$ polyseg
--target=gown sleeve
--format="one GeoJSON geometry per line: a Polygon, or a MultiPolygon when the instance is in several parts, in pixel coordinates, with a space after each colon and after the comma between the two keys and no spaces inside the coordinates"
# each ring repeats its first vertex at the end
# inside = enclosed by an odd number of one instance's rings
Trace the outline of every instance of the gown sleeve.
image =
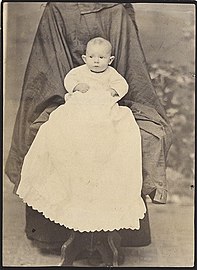
{"type": "Polygon", "coordinates": [[[76,68],[74,69],[73,69],[65,76],[64,80],[64,84],[65,88],[69,93],[73,93],[74,91],[74,89],[79,82],[79,78],[78,73],[76,68]]]}
{"type": "Polygon", "coordinates": [[[117,92],[119,96],[119,100],[127,94],[128,90],[128,85],[126,81],[115,69],[111,67],[110,70],[111,74],[110,79],[110,88],[114,89],[117,92]]]}

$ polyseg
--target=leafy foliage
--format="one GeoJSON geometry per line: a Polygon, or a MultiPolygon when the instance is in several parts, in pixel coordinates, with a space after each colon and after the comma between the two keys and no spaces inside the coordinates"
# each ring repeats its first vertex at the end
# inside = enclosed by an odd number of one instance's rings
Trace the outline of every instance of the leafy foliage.
{"type": "MultiPolygon", "coordinates": [[[[194,142],[195,138],[194,133],[194,74],[188,71],[187,66],[175,67],[171,61],[166,61],[158,62],[149,66],[149,70],[152,81],[160,100],[164,107],[171,124],[175,138],[172,146],[169,152],[168,161],[168,167],[171,172],[174,171],[178,172],[182,177],[183,180],[181,184],[179,176],[179,184],[175,184],[183,187],[184,185],[188,186],[192,183],[194,174],[194,142]]],[[[175,193],[184,193],[184,190],[174,190],[175,193]]],[[[173,181],[178,180],[178,179],[169,179],[173,181]]]]}

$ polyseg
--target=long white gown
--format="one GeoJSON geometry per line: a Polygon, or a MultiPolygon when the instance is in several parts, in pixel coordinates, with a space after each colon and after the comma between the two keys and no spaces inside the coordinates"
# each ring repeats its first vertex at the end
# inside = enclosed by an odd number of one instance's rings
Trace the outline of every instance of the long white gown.
{"type": "Polygon", "coordinates": [[[105,231],[118,230],[122,228],[129,229],[140,229],[139,219],[143,218],[146,211],[144,203],[141,197],[142,176],[141,138],[139,128],[130,109],[118,105],[116,98],[110,96],[109,92],[103,91],[102,95],[96,91],[89,91],[85,93],[76,92],[71,95],[66,93],[66,103],[52,112],[48,121],[41,126],[33,143],[25,158],[21,175],[21,181],[18,188],[17,193],[27,204],[42,213],[47,218],[68,228],[82,232],[105,231]]]}

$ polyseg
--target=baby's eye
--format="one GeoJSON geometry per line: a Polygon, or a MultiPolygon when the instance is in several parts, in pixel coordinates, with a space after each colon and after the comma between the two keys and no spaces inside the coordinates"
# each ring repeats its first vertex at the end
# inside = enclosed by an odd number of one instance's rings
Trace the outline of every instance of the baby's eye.
{"type": "Polygon", "coordinates": [[[100,57],[100,59],[103,59],[105,57],[100,57]]]}
{"type": "Polygon", "coordinates": [[[89,58],[94,58],[91,56],[89,56],[89,58]]]}

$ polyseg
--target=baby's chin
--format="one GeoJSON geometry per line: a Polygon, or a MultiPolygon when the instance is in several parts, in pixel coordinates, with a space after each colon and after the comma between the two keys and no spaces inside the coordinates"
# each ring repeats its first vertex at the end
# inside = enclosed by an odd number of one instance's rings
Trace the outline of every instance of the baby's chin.
{"type": "Polygon", "coordinates": [[[96,73],[100,73],[104,72],[107,68],[101,68],[97,67],[99,68],[95,67],[91,67],[90,70],[91,71],[96,73]]]}

